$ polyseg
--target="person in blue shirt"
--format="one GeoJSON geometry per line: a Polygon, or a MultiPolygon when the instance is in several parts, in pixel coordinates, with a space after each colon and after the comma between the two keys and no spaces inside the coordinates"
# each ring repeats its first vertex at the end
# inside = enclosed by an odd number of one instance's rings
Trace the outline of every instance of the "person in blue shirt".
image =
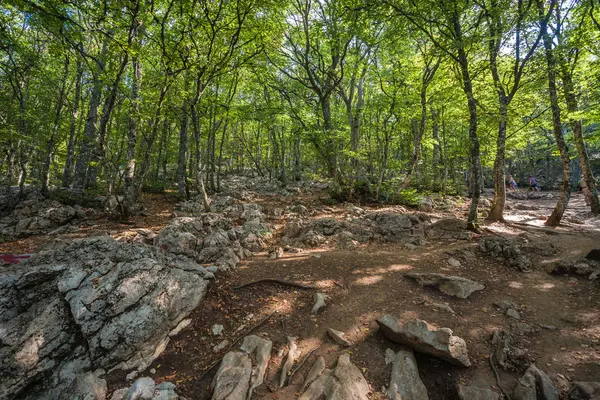
{"type": "Polygon", "coordinates": [[[514,191],[518,190],[518,186],[512,175],[510,175],[509,178],[509,185],[510,189],[514,191]]]}
{"type": "Polygon", "coordinates": [[[537,182],[536,178],[531,175],[529,177],[530,187],[535,191],[539,191],[541,190],[537,182]]]}

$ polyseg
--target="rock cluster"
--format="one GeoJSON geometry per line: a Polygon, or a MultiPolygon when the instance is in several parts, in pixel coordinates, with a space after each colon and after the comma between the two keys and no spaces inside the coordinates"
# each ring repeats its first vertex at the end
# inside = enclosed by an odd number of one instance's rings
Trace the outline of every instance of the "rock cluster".
{"type": "Polygon", "coordinates": [[[142,370],[163,351],[169,340],[169,335],[200,302],[205,294],[207,271],[190,259],[166,253],[152,246],[119,242],[109,237],[98,237],[57,244],[52,249],[40,252],[23,264],[3,270],[0,276],[0,373],[3,378],[0,384],[0,399],[16,396],[26,388],[30,398],[56,398],[71,382],[78,373],[99,369],[142,370]]]}
{"type": "Polygon", "coordinates": [[[468,298],[473,293],[485,289],[484,285],[475,281],[463,277],[447,275],[436,273],[408,273],[404,276],[415,280],[420,284],[426,286],[433,286],[438,288],[442,292],[448,295],[464,299],[468,298]]]}

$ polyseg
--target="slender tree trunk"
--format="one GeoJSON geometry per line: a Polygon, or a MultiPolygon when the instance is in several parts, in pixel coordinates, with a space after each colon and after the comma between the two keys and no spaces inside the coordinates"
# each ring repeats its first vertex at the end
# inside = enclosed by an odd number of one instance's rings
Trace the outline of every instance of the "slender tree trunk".
{"type": "MultiPolygon", "coordinates": [[[[187,99],[184,99],[181,109],[181,119],[179,144],[177,176],[178,188],[178,194],[182,197],[187,198],[188,191],[187,184],[187,174],[186,167],[187,169],[188,146],[188,113],[189,103],[187,99]]],[[[185,91],[187,92],[187,75],[186,77],[185,91]]]]}
{"type": "Polygon", "coordinates": [[[66,83],[68,77],[69,65],[70,60],[68,54],[65,57],[64,75],[60,86],[55,113],[52,132],[48,140],[46,153],[42,168],[41,181],[41,190],[42,194],[47,195],[48,191],[50,166],[54,156],[55,145],[56,139],[60,125],[60,118],[64,102],[66,83]]]}
{"type": "MultiPolygon", "coordinates": [[[[541,27],[547,65],[548,84],[552,114],[553,126],[553,132],[560,155],[563,169],[563,182],[560,195],[556,205],[551,215],[545,223],[548,226],[558,226],[562,218],[568,204],[571,195],[569,157],[567,148],[562,131],[561,117],[556,84],[556,60],[553,47],[553,40],[547,30],[547,24],[544,19],[544,1],[538,0],[537,4],[540,18],[542,20],[541,27]]],[[[556,7],[556,0],[551,0],[551,10],[556,7]]]]}
{"type": "Polygon", "coordinates": [[[68,187],[71,185],[72,175],[72,167],[75,150],[75,138],[77,130],[77,125],[79,114],[79,109],[81,97],[83,70],[83,64],[81,60],[78,60],[77,65],[77,73],[75,85],[75,93],[71,115],[69,135],[66,158],[63,172],[62,187],[68,187]]]}
{"type": "Polygon", "coordinates": [[[97,68],[93,75],[93,82],[88,111],[83,136],[80,153],[75,165],[73,188],[75,192],[83,193],[87,180],[87,175],[89,167],[98,137],[98,130],[96,125],[98,118],[98,109],[100,104],[102,92],[102,86],[101,76],[105,67],[105,60],[107,52],[107,44],[108,38],[106,38],[103,44],[102,50],[97,63],[97,68]]]}
{"type": "Polygon", "coordinates": [[[574,138],[578,153],[580,166],[584,180],[591,195],[589,199],[591,202],[590,206],[592,214],[600,214],[600,203],[596,189],[596,182],[591,167],[583,136],[582,122],[580,118],[574,117],[578,111],[578,101],[576,95],[571,71],[566,63],[562,61],[561,66],[564,93],[568,111],[570,112],[569,121],[574,134],[574,138]]]}
{"type": "Polygon", "coordinates": [[[440,173],[439,175],[440,166],[443,165],[441,157],[441,146],[439,134],[439,112],[433,107],[431,107],[432,131],[432,136],[434,141],[433,148],[432,162],[433,180],[433,187],[434,191],[440,191],[440,173]]]}
{"type": "Polygon", "coordinates": [[[127,147],[126,156],[127,162],[124,174],[124,209],[123,217],[127,219],[133,214],[136,207],[137,199],[137,191],[134,184],[136,165],[136,150],[138,131],[140,109],[139,108],[140,99],[139,94],[142,75],[141,66],[136,55],[132,59],[132,87],[130,111],[129,119],[127,147]]]}
{"type": "Polygon", "coordinates": [[[508,106],[508,97],[499,94],[499,121],[497,142],[496,157],[494,163],[493,170],[495,193],[493,203],[488,216],[485,220],[492,221],[504,221],[503,214],[506,201],[506,189],[504,168],[505,158],[505,149],[507,122],[508,106]]]}

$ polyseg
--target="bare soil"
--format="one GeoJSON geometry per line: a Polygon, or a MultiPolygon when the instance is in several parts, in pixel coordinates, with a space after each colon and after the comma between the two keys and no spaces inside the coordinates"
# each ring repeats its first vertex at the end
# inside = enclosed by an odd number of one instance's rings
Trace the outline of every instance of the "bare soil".
{"type": "MultiPolygon", "coordinates": [[[[418,369],[432,399],[456,399],[456,382],[500,390],[490,366],[490,336],[494,330],[508,328],[517,323],[528,323],[535,330],[516,337],[515,345],[526,350],[528,360],[548,373],[563,392],[571,381],[600,381],[600,284],[596,281],[547,274],[547,268],[559,260],[582,258],[588,251],[600,246],[600,227],[597,220],[590,220],[580,193],[573,196],[564,225],[552,230],[543,226],[543,215],[550,215],[555,199],[509,200],[508,224],[488,224],[481,235],[513,236],[532,230],[549,232],[548,239],[561,251],[552,257],[534,257],[534,272],[522,273],[480,253],[477,244],[479,236],[470,241],[433,241],[412,251],[401,245],[368,244],[346,252],[326,247],[295,254],[287,253],[281,259],[269,259],[267,253],[257,254],[228,275],[220,275],[210,283],[208,292],[200,307],[192,313],[190,326],[172,339],[167,349],[144,373],[159,382],[168,380],[176,383],[181,394],[191,399],[209,399],[210,395],[208,388],[220,360],[227,350],[256,326],[252,332],[270,338],[275,345],[265,384],[253,396],[262,399],[292,399],[297,397],[306,374],[317,357],[324,356],[329,366],[345,351],[351,352],[351,360],[360,368],[371,386],[373,399],[385,399],[384,386],[388,385],[391,367],[384,362],[386,348],[397,350],[399,346],[387,341],[378,329],[375,319],[387,312],[403,320],[418,318],[438,326],[450,328],[467,342],[472,368],[459,368],[434,358],[417,354],[418,369]],[[467,299],[450,298],[435,289],[422,287],[402,275],[409,271],[438,272],[466,277],[484,284],[486,288],[467,299]],[[307,362],[293,375],[289,386],[278,389],[279,374],[287,336],[297,337],[302,360],[313,350],[307,362]],[[235,286],[265,278],[276,278],[318,287],[307,290],[274,283],[261,283],[236,290],[235,286]],[[509,299],[522,307],[522,318],[518,321],[504,315],[493,303],[509,299]],[[327,339],[326,330],[330,327],[344,332],[355,345],[345,350],[327,339]],[[329,295],[324,311],[316,316],[309,315],[316,291],[329,295]],[[432,302],[449,304],[456,314],[431,307],[432,302]],[[210,328],[215,324],[221,324],[225,327],[222,336],[213,336],[210,328]],[[460,261],[461,267],[452,267],[448,262],[450,256],[460,261]],[[219,353],[212,349],[224,340],[229,342],[219,353]],[[522,204],[539,210],[516,210],[517,204],[522,204]]],[[[155,195],[147,197],[149,216],[136,220],[134,225],[122,226],[111,221],[100,221],[89,227],[90,231],[107,231],[116,237],[137,226],[158,230],[168,222],[174,199],[155,195]]],[[[319,196],[293,199],[320,212],[310,218],[344,214],[344,205],[323,207],[319,196]]],[[[31,251],[49,238],[40,237],[0,245],[0,251],[14,251],[15,247],[31,251]]],[[[524,371],[499,371],[504,388],[512,388],[524,371]]],[[[270,198],[258,203],[267,209],[281,208],[291,201],[287,198],[270,198]]],[[[109,378],[109,388],[125,387],[124,373],[112,373],[109,378]]],[[[466,206],[446,213],[432,213],[434,217],[465,216],[466,206]]],[[[270,220],[277,230],[272,241],[277,242],[285,220],[270,220]]]]}

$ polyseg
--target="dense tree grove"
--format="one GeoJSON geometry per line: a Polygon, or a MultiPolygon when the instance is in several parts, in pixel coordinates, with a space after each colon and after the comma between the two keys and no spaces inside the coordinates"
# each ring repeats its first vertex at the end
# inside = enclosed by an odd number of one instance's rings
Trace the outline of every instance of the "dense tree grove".
{"type": "MultiPolygon", "coordinates": [[[[54,188],[67,188],[74,198],[93,192],[119,196],[122,217],[134,215],[143,191],[175,187],[182,198],[199,192],[208,208],[210,194],[219,191],[224,173],[252,173],[285,182],[318,177],[332,179],[332,195],[340,200],[354,197],[383,202],[405,201],[415,190],[469,194],[472,199],[468,227],[477,228],[479,197],[483,186],[496,189],[490,220],[502,220],[508,175],[527,186],[529,174],[535,176],[543,187],[562,189],[557,205],[547,224],[558,225],[572,191],[578,186],[596,187],[594,175],[600,172],[600,9],[599,0],[282,0],[85,0],[70,2],[51,0],[13,0],[0,4],[0,171],[4,187],[37,186],[46,194],[54,188]]],[[[598,195],[593,191],[591,211],[600,214],[598,195]]]]}

